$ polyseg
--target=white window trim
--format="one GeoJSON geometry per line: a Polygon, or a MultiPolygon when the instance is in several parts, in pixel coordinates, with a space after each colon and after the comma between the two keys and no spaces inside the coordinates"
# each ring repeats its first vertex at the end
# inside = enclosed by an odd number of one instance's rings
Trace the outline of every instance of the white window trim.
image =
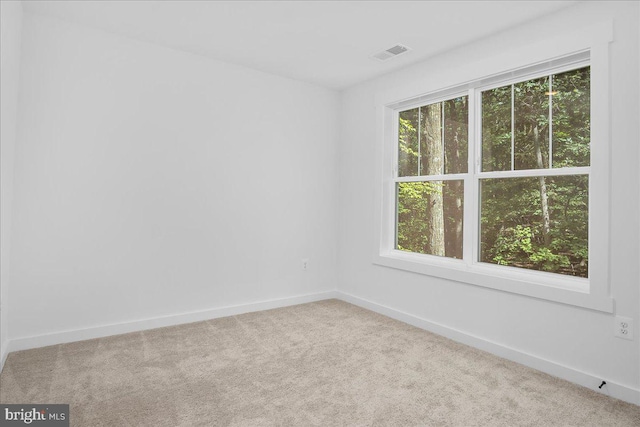
{"type": "MultiPolygon", "coordinates": [[[[375,233],[373,259],[375,264],[455,281],[610,313],[614,311],[614,302],[610,295],[609,253],[610,217],[610,147],[609,44],[613,39],[612,22],[609,21],[495,56],[473,65],[458,73],[463,75],[455,85],[444,76],[440,82],[435,79],[408,82],[401,87],[389,89],[376,97],[378,149],[377,188],[375,204],[375,233]],[[591,164],[589,168],[589,279],[470,261],[477,259],[477,247],[465,236],[464,260],[412,253],[395,249],[395,169],[397,165],[397,116],[399,105],[404,109],[452,98],[461,94],[469,94],[470,130],[469,138],[476,138],[475,114],[476,92],[483,89],[500,86],[500,81],[526,78],[547,69],[555,69],[554,62],[581,52],[589,52],[589,64],[591,68],[591,164]]],[[[478,234],[477,214],[466,206],[476,206],[477,191],[473,191],[472,182],[475,178],[465,173],[465,202],[464,225],[465,233],[478,234]]],[[[552,174],[571,174],[569,170],[555,169],[552,174]]],[[[470,160],[480,158],[469,149],[470,160]]],[[[489,171],[476,176],[491,177],[489,171]]]]}

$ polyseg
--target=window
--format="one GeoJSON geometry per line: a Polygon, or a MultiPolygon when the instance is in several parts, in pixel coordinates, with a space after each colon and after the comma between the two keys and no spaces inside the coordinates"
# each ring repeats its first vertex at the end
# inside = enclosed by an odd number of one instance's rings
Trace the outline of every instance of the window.
{"type": "MultiPolygon", "coordinates": [[[[508,72],[491,72],[439,90],[435,86],[423,95],[407,96],[410,85],[399,89],[394,100],[392,91],[383,92],[377,99],[380,109],[381,165],[378,224],[379,228],[374,255],[376,264],[612,313],[613,305],[608,286],[609,151],[608,116],[608,43],[599,43],[611,37],[610,28],[604,28],[589,35],[598,42],[568,38],[566,44],[571,49],[584,42],[590,46],[564,55],[552,54],[563,49],[561,40],[541,44],[525,52],[540,59],[524,66],[507,68],[508,72]],[[546,54],[555,59],[543,60],[546,54]]],[[[457,74],[474,75],[473,67],[466,67],[457,74]]],[[[522,51],[514,55],[520,60],[527,60],[522,51]]],[[[490,62],[487,69],[501,65],[490,62]]]]}
{"type": "Polygon", "coordinates": [[[463,259],[463,222],[464,180],[460,179],[468,170],[467,140],[468,130],[468,96],[461,96],[454,99],[430,104],[399,112],[398,117],[398,137],[397,224],[396,248],[405,251],[463,259]],[[415,181],[413,177],[418,177],[419,181],[415,181]]]}
{"type": "Polygon", "coordinates": [[[474,156],[468,156],[469,112],[467,95],[423,105],[398,112],[397,134],[396,221],[396,250],[462,259],[464,244],[479,244],[479,262],[588,278],[588,190],[590,155],[590,66],[577,68],[476,91],[476,124],[480,138],[471,149],[480,154],[479,170],[469,176],[468,171],[473,170],[474,156]],[[464,184],[466,179],[477,193],[478,207],[470,207],[479,213],[479,235],[463,237],[464,184]]]}
{"type": "Polygon", "coordinates": [[[481,171],[479,175],[480,246],[479,261],[580,277],[588,278],[588,209],[590,150],[590,68],[589,66],[480,91],[481,171]]]}

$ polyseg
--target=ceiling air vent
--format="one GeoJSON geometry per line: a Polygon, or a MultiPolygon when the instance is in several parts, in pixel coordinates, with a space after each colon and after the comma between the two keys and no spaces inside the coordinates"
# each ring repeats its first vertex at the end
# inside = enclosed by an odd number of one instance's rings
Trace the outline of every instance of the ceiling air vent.
{"type": "Polygon", "coordinates": [[[372,57],[381,61],[385,61],[407,52],[411,49],[407,47],[399,44],[374,55],[372,57]]]}

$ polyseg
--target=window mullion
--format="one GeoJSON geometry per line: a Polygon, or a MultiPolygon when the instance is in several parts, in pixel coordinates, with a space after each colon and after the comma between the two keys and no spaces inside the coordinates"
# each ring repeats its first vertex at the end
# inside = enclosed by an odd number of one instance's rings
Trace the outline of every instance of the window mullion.
{"type": "Polygon", "coordinates": [[[417,131],[418,141],[418,149],[417,174],[420,175],[422,174],[422,167],[421,162],[422,158],[421,151],[421,147],[422,141],[421,143],[422,125],[422,107],[418,107],[418,127],[417,131]]]}
{"type": "Polygon", "coordinates": [[[480,148],[479,140],[480,130],[476,128],[476,122],[479,115],[475,110],[481,108],[481,104],[478,100],[479,92],[477,94],[474,88],[470,88],[468,95],[468,163],[467,168],[468,172],[464,180],[463,243],[463,261],[469,266],[475,262],[477,255],[477,247],[478,241],[477,234],[479,230],[479,212],[476,195],[478,186],[477,173],[480,169],[480,148]]]}
{"type": "Polygon", "coordinates": [[[548,161],[550,170],[553,166],[553,152],[552,148],[553,140],[553,116],[552,112],[553,106],[553,75],[549,75],[549,95],[548,118],[548,124],[549,134],[548,141],[549,139],[548,145],[549,159],[548,161]]]}
{"type": "Polygon", "coordinates": [[[441,181],[460,180],[466,178],[467,174],[465,173],[459,173],[455,174],[428,175],[414,176],[408,176],[398,177],[394,178],[394,182],[420,182],[437,181],[441,181]]]}
{"type": "Polygon", "coordinates": [[[511,171],[515,170],[515,96],[514,83],[511,86],[511,171]]]}
{"type": "Polygon", "coordinates": [[[573,167],[549,169],[515,170],[516,171],[498,171],[482,172],[478,174],[478,179],[507,178],[517,178],[538,177],[542,176],[546,177],[574,175],[588,175],[590,172],[590,166],[581,166],[579,167],[573,167]]]}
{"type": "Polygon", "coordinates": [[[443,101],[440,103],[441,107],[441,115],[440,113],[441,119],[441,173],[444,174],[446,173],[445,160],[445,113],[444,106],[446,101],[443,101]]]}

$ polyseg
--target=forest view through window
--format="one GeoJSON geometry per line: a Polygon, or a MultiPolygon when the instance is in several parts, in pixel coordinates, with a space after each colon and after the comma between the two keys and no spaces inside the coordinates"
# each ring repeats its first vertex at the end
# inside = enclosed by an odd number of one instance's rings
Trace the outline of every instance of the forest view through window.
{"type": "Polygon", "coordinates": [[[590,135],[590,70],[589,66],[498,86],[481,89],[467,95],[398,111],[396,198],[396,250],[460,259],[476,254],[474,261],[588,278],[590,135]],[[473,189],[473,200],[465,200],[465,185],[473,189]],[[472,227],[463,223],[465,217],[478,223],[472,227]],[[474,111],[470,111],[469,96],[474,97],[474,111]],[[464,251],[467,245],[477,247],[476,251],[464,251]],[[474,215],[465,216],[465,209],[471,209],[474,215]],[[475,123],[476,129],[469,129],[469,123],[475,123]],[[475,120],[468,119],[474,113],[475,120]]]}

